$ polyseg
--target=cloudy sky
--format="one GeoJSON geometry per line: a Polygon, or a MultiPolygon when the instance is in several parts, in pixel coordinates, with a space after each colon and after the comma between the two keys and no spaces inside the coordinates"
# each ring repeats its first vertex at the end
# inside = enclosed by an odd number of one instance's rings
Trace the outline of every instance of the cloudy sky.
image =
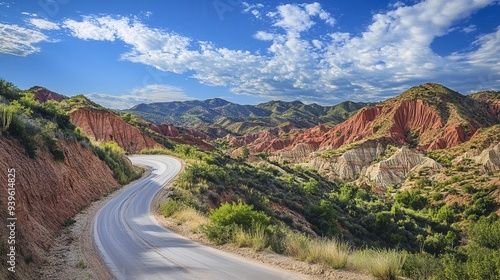
{"type": "Polygon", "coordinates": [[[437,82],[465,94],[483,90],[500,90],[500,0],[474,0],[376,1],[356,0],[283,2],[279,1],[202,0],[154,1],[122,1],[68,0],[14,1],[0,0],[0,78],[10,81],[24,89],[38,84],[65,95],[84,94],[105,106],[121,109],[142,103],[219,97],[242,104],[253,104],[269,100],[298,100],[323,104],[335,104],[345,100],[362,101],[379,101],[398,94],[412,86],[428,82],[437,82]]]}

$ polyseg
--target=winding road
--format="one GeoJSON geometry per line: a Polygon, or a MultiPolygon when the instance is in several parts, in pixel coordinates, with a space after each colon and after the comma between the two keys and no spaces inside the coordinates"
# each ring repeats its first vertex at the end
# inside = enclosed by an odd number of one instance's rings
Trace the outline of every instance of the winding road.
{"type": "Polygon", "coordinates": [[[246,260],[242,258],[211,248],[189,240],[170,231],[159,225],[150,211],[150,205],[156,193],[167,183],[172,180],[181,169],[181,163],[176,159],[165,156],[130,156],[132,163],[145,166],[151,169],[151,174],[133,184],[106,204],[97,214],[94,224],[94,239],[101,256],[115,278],[120,279],[249,279],[300,279],[296,275],[246,260]]]}

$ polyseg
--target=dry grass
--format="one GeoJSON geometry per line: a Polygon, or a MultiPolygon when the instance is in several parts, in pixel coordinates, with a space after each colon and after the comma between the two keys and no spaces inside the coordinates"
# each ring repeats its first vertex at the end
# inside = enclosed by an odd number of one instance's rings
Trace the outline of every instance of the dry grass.
{"type": "Polygon", "coordinates": [[[199,212],[194,209],[190,207],[185,207],[172,214],[171,217],[174,221],[176,223],[179,225],[184,225],[188,227],[190,231],[195,232],[197,232],[200,226],[201,225],[207,222],[207,218],[199,212]]]}
{"type": "Polygon", "coordinates": [[[252,248],[257,251],[261,251],[267,247],[269,239],[266,233],[266,227],[258,225],[254,227],[249,231],[244,231],[243,229],[239,229],[236,233],[234,238],[234,242],[240,247],[248,247],[252,248]]]}
{"type": "Polygon", "coordinates": [[[335,269],[344,268],[346,265],[350,250],[347,244],[335,239],[327,239],[323,238],[317,239],[311,239],[299,234],[289,234],[286,239],[286,254],[294,257],[298,259],[308,261],[306,262],[321,264],[335,269]]]}
{"type": "Polygon", "coordinates": [[[363,270],[368,272],[380,279],[396,279],[401,273],[402,268],[406,258],[405,253],[394,250],[375,250],[371,249],[369,250],[362,250],[354,252],[354,253],[348,257],[347,267],[357,270],[363,270]]]}

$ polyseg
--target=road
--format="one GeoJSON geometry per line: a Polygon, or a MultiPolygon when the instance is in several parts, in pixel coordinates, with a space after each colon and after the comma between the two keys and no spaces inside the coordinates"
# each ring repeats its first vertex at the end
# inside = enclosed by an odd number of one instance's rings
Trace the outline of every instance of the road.
{"type": "Polygon", "coordinates": [[[135,164],[146,166],[152,170],[151,174],[132,185],[110,201],[98,212],[94,225],[94,239],[101,256],[113,275],[118,279],[252,279],[300,279],[293,274],[246,260],[242,258],[202,245],[184,238],[166,229],[158,224],[150,211],[150,205],[155,194],[181,170],[181,163],[176,159],[165,156],[131,156],[131,161],[135,164]]]}

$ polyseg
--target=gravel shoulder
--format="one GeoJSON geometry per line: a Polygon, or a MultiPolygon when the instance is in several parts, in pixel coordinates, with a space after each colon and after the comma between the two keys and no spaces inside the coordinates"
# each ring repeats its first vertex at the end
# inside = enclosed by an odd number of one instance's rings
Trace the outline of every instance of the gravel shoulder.
{"type": "MultiPolygon", "coordinates": [[[[100,257],[100,254],[94,242],[93,233],[93,224],[95,217],[100,209],[110,200],[118,195],[130,186],[135,181],[107,195],[104,195],[83,209],[78,214],[73,217],[75,223],[62,229],[60,233],[54,240],[45,255],[45,262],[37,267],[36,271],[40,279],[62,279],[75,280],[86,279],[107,280],[113,278],[107,267],[100,257]]],[[[143,177],[150,175],[150,171],[146,170],[143,175],[143,177]]]]}

